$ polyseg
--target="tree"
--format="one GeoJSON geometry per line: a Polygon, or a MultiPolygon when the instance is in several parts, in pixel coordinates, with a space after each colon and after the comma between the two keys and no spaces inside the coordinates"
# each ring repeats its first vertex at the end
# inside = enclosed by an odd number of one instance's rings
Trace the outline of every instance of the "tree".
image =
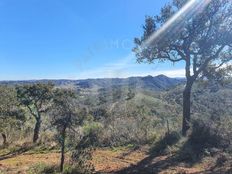
{"type": "Polygon", "coordinates": [[[75,126],[80,124],[82,120],[82,118],[77,109],[77,104],[75,101],[76,96],[74,92],[70,90],[57,89],[54,93],[53,102],[54,103],[52,109],[51,113],[52,117],[52,125],[56,126],[57,129],[60,136],[59,142],[61,146],[61,154],[60,171],[63,172],[65,156],[65,143],[68,129],[71,130],[75,130],[74,128],[75,126]]]}
{"type": "Polygon", "coordinates": [[[102,88],[98,90],[98,95],[99,103],[97,104],[101,105],[107,103],[107,97],[108,97],[105,89],[103,88],[102,88]]]}
{"type": "Polygon", "coordinates": [[[39,137],[40,129],[42,121],[42,120],[41,116],[48,111],[51,105],[52,95],[52,93],[54,85],[50,83],[48,84],[44,84],[38,83],[40,84],[35,84],[29,85],[19,86],[15,89],[17,89],[17,96],[19,101],[21,105],[25,106],[29,111],[31,115],[35,118],[36,123],[35,123],[33,139],[33,143],[36,143],[39,137]]]}
{"type": "Polygon", "coordinates": [[[131,88],[129,88],[128,91],[126,100],[130,100],[134,98],[135,96],[135,94],[131,88]]]}
{"type": "Polygon", "coordinates": [[[181,14],[187,7],[186,4],[194,1],[182,0],[173,0],[173,2],[163,7],[159,16],[151,17],[146,17],[143,36],[140,38],[135,38],[135,48],[132,50],[135,52],[138,63],[145,62],[149,63],[160,62],[164,62],[169,61],[173,63],[180,62],[184,62],[185,66],[186,85],[183,94],[183,117],[182,134],[185,136],[190,126],[189,123],[191,119],[190,109],[191,107],[191,93],[192,87],[195,81],[200,78],[221,80],[232,71],[232,67],[229,63],[232,59],[232,2],[228,0],[195,1],[195,7],[199,7],[199,3],[204,3],[200,10],[195,8],[195,11],[189,11],[181,14]]]}
{"type": "Polygon", "coordinates": [[[7,143],[7,128],[15,126],[18,122],[23,120],[24,119],[24,115],[22,110],[18,107],[19,103],[17,102],[17,98],[15,89],[10,87],[4,86],[0,86],[0,126],[0,130],[3,140],[3,145],[4,147],[7,143]]]}

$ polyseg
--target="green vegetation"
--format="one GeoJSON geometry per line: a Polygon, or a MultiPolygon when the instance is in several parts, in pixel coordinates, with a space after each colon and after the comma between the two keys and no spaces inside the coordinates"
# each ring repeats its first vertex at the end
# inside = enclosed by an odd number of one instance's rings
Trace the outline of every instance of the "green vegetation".
{"type": "Polygon", "coordinates": [[[180,134],[181,130],[182,96],[183,84],[164,91],[150,91],[150,89],[138,90],[134,89],[133,92],[126,87],[120,88],[120,96],[116,99],[111,97],[111,90],[105,90],[104,95],[90,91],[87,93],[85,88],[81,88],[77,91],[72,89],[62,88],[55,85],[51,91],[51,97],[48,104],[47,111],[43,113],[39,140],[37,144],[33,144],[30,140],[31,135],[27,130],[33,130],[30,110],[23,107],[18,102],[18,97],[14,87],[1,86],[4,95],[5,105],[9,101],[10,108],[15,108],[11,118],[2,109],[2,123],[10,123],[8,124],[2,124],[2,131],[7,133],[8,137],[8,148],[5,144],[5,152],[2,150],[2,155],[8,154],[15,155],[23,153],[43,154],[54,152],[61,152],[60,167],[48,165],[39,164],[30,168],[31,172],[53,171],[53,173],[61,171],[65,172],[81,170],[85,173],[92,173],[95,167],[92,162],[92,155],[96,148],[100,148],[111,147],[115,152],[124,151],[125,147],[133,150],[145,145],[152,146],[149,152],[153,157],[161,155],[175,154],[175,160],[194,163],[208,155],[220,152],[230,154],[232,150],[230,146],[231,142],[232,122],[231,116],[232,112],[230,106],[232,102],[232,86],[230,80],[223,86],[219,84],[215,86],[199,80],[193,87],[192,94],[193,98],[192,113],[191,130],[187,138],[182,138],[180,134]],[[16,135],[24,135],[20,139],[16,135]],[[12,124],[18,122],[17,127],[12,124]]]}
{"type": "MultiPolygon", "coordinates": [[[[198,164],[210,164],[202,162],[206,159],[214,160],[213,165],[207,171],[214,173],[232,173],[231,161],[232,145],[232,91],[231,66],[232,56],[232,3],[228,0],[211,0],[202,12],[197,15],[187,15],[188,19],[184,22],[180,22],[178,29],[173,35],[161,35],[153,40],[149,39],[167,23],[172,15],[182,8],[187,0],[173,0],[173,4],[165,5],[159,16],[146,18],[143,37],[135,39],[135,51],[138,62],[146,62],[150,63],[168,61],[175,63],[181,61],[185,62],[186,79],[169,78],[163,75],[142,77],[133,77],[125,79],[96,79],[72,81],[67,80],[49,81],[2,82],[0,86],[0,129],[2,145],[0,149],[0,162],[9,160],[7,165],[22,166],[22,161],[16,162],[10,159],[17,157],[30,165],[36,154],[40,161],[24,171],[30,173],[55,173],[74,174],[78,173],[89,174],[98,172],[113,173],[150,173],[171,172],[173,168],[180,173],[187,173],[187,170],[181,171],[184,167],[190,169],[198,164]],[[105,164],[109,164],[108,169],[101,170],[105,164]],[[56,163],[57,155],[60,160],[56,163]],[[103,160],[99,153],[104,155],[103,160]],[[143,147],[148,147],[145,151],[143,147]]],[[[189,173],[201,173],[197,170],[189,173]]],[[[170,31],[176,27],[170,26],[170,31]]],[[[0,169],[4,166],[0,164],[0,169]]],[[[3,171],[11,172],[7,169],[3,171]]]]}
{"type": "Polygon", "coordinates": [[[53,86],[52,84],[33,84],[35,85],[30,85],[20,86],[16,88],[17,92],[17,97],[21,105],[22,105],[28,109],[30,113],[35,119],[36,121],[34,129],[33,142],[36,143],[39,137],[40,130],[41,124],[41,118],[42,114],[47,112],[49,108],[50,104],[51,96],[52,98],[51,93],[53,86]]]}
{"type": "Polygon", "coordinates": [[[4,86],[0,86],[0,99],[1,97],[0,104],[0,131],[2,136],[3,142],[3,144],[1,145],[6,146],[7,144],[7,137],[10,133],[12,131],[16,131],[20,130],[20,127],[23,122],[24,118],[24,114],[22,108],[18,107],[19,103],[17,101],[16,93],[15,89],[10,87],[4,86]]]}
{"type": "Polygon", "coordinates": [[[160,14],[154,17],[147,17],[143,28],[144,32],[141,38],[135,38],[135,46],[134,51],[137,57],[137,62],[146,62],[150,63],[170,61],[170,62],[174,63],[182,61],[185,63],[185,69],[186,83],[183,95],[183,117],[182,134],[186,135],[190,127],[191,113],[191,93],[193,84],[200,78],[207,78],[211,80],[213,79],[219,81],[229,76],[232,70],[232,66],[230,65],[222,67],[231,61],[232,51],[231,43],[232,45],[231,34],[232,27],[224,27],[231,24],[232,6],[231,1],[224,1],[212,0],[199,15],[186,15],[184,22],[176,21],[178,23],[178,27],[174,24],[168,26],[167,33],[159,33],[169,21],[171,16],[181,10],[188,1],[184,0],[173,0],[171,3],[163,7],[160,14]],[[157,32],[160,35],[156,36],[157,32]]]}

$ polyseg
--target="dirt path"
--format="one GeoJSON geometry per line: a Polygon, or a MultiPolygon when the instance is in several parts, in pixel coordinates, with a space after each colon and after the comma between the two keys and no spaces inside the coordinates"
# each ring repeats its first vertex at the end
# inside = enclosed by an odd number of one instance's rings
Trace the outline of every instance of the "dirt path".
{"type": "Polygon", "coordinates": [[[0,170],[2,173],[0,172],[0,174],[5,173],[8,174],[26,174],[26,171],[32,166],[39,163],[43,163],[51,165],[54,165],[58,163],[59,155],[60,154],[54,153],[51,153],[47,154],[24,154],[20,155],[10,158],[0,161],[0,170]]]}
{"type": "MultiPolygon", "coordinates": [[[[147,172],[152,173],[153,168],[149,168],[149,166],[153,166],[155,170],[154,169],[154,173],[165,174],[176,174],[174,173],[193,174],[200,173],[205,170],[201,167],[186,167],[180,164],[173,166],[169,160],[170,156],[161,156],[150,159],[150,156],[147,155],[147,151],[146,147],[141,149],[136,149],[132,150],[128,149],[99,149],[94,152],[93,157],[93,163],[97,171],[103,173],[147,173],[147,172]]],[[[0,160],[0,174],[26,174],[26,171],[32,166],[37,164],[42,163],[49,165],[58,165],[59,161],[59,153],[34,154],[29,154],[25,153],[17,156],[2,160],[0,160]]]]}
{"type": "MultiPolygon", "coordinates": [[[[120,170],[134,164],[134,165],[145,157],[146,157],[146,151],[144,150],[139,150],[119,149],[115,150],[109,149],[99,149],[94,152],[93,157],[93,162],[97,171],[105,173],[111,173],[114,171],[120,170]]],[[[4,173],[5,174],[25,174],[28,169],[34,165],[41,163],[41,164],[54,165],[58,165],[59,163],[59,153],[34,154],[29,154],[25,153],[23,154],[1,160],[0,161],[0,174],[4,173]]]]}

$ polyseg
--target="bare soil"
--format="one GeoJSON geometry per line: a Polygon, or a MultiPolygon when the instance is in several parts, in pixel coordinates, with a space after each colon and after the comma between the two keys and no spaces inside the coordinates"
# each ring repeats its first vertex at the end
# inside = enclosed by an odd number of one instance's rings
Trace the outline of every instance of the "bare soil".
{"type": "MultiPolygon", "coordinates": [[[[131,173],[146,174],[150,173],[167,174],[193,174],[216,173],[226,173],[230,172],[231,168],[230,163],[226,164],[222,167],[215,166],[216,161],[212,158],[207,158],[196,164],[192,166],[188,166],[183,163],[177,163],[172,159],[172,155],[168,155],[153,157],[148,154],[148,147],[141,147],[143,148],[131,149],[127,148],[109,149],[97,149],[93,154],[93,163],[97,172],[102,173],[123,173],[121,174],[131,173]]],[[[35,154],[26,152],[21,154],[10,156],[3,158],[2,159],[0,155],[0,174],[26,174],[30,167],[37,164],[42,163],[49,165],[58,165],[60,157],[59,153],[53,153],[35,154]]]]}

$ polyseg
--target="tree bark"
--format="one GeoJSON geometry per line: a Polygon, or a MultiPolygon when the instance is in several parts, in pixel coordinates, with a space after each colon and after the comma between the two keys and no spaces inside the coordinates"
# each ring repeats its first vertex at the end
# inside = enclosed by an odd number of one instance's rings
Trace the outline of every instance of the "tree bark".
{"type": "Polygon", "coordinates": [[[33,143],[36,143],[38,141],[39,137],[40,130],[41,124],[41,119],[39,116],[37,119],[36,117],[36,122],[34,130],[33,141],[33,143]]]}
{"type": "Polygon", "coordinates": [[[1,133],[3,140],[3,145],[4,147],[7,143],[7,138],[5,133],[1,133]]]}
{"type": "Polygon", "coordinates": [[[167,119],[167,135],[170,135],[170,131],[169,122],[167,119]]]}
{"type": "Polygon", "coordinates": [[[185,88],[183,94],[183,114],[182,131],[182,135],[185,136],[187,135],[187,131],[188,131],[190,127],[191,113],[191,93],[193,82],[191,79],[187,79],[186,87],[185,88]]]}
{"type": "Polygon", "coordinates": [[[62,173],[64,168],[65,154],[65,144],[66,132],[66,128],[65,126],[62,130],[61,135],[61,155],[60,170],[61,174],[62,173]]]}

